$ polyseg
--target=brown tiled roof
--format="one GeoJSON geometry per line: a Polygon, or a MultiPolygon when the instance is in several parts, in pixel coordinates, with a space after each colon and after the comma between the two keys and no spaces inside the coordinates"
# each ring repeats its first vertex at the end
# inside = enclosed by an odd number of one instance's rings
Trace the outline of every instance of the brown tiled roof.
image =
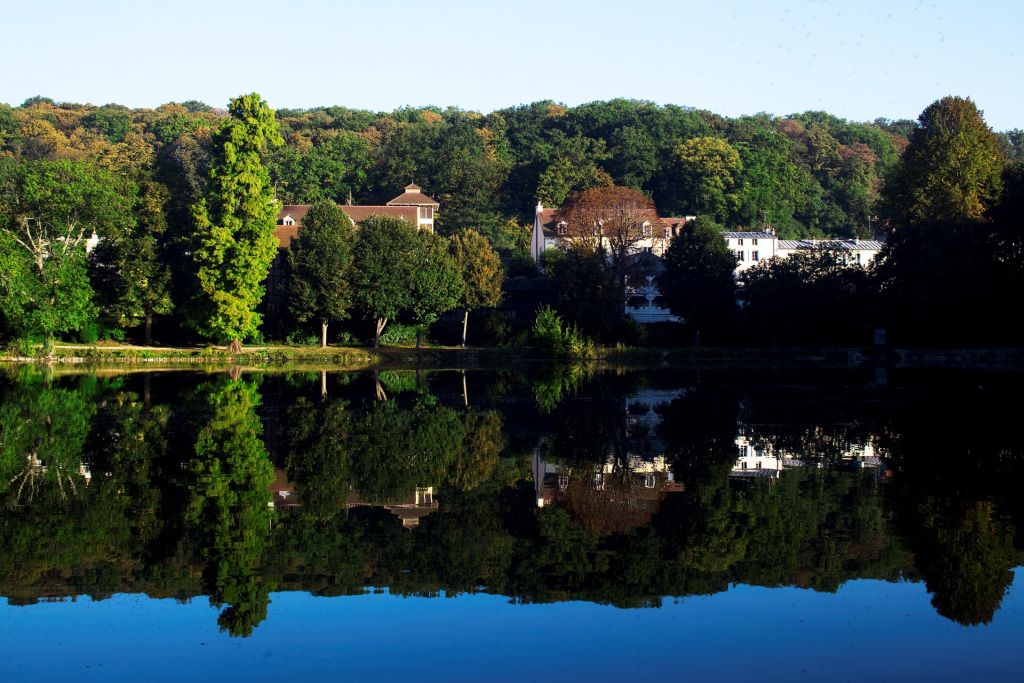
{"type": "Polygon", "coordinates": [[[547,209],[543,209],[540,213],[542,226],[547,228],[554,229],[556,226],[555,215],[558,210],[549,208],[547,209]]]}
{"type": "MultiPolygon", "coordinates": [[[[403,219],[416,227],[418,218],[418,210],[416,206],[350,206],[346,205],[338,207],[357,225],[371,216],[376,215],[403,219]]],[[[311,205],[285,205],[279,213],[275,233],[280,248],[288,248],[293,240],[297,235],[301,224],[311,205]],[[295,225],[284,225],[283,220],[288,216],[297,221],[295,225]]]]}
{"type": "Polygon", "coordinates": [[[663,227],[672,227],[672,228],[683,225],[687,222],[687,218],[683,217],[663,217],[659,219],[663,227]]]}
{"type": "Polygon", "coordinates": [[[298,235],[299,226],[297,225],[286,226],[282,225],[278,225],[275,229],[275,236],[278,241],[279,248],[285,249],[289,247],[292,241],[298,235]]]}
{"type": "Polygon", "coordinates": [[[410,184],[404,188],[404,193],[387,202],[387,206],[404,206],[408,205],[415,206],[431,206],[436,209],[440,206],[435,200],[422,193],[420,187],[414,184],[410,184]]]}
{"type": "Polygon", "coordinates": [[[284,205],[278,215],[278,225],[281,225],[285,217],[288,216],[295,220],[296,224],[300,224],[312,205],[284,205]]]}
{"type": "Polygon", "coordinates": [[[404,219],[411,223],[411,225],[416,226],[418,218],[418,210],[416,206],[351,206],[348,205],[340,207],[356,225],[373,215],[404,219]]]}

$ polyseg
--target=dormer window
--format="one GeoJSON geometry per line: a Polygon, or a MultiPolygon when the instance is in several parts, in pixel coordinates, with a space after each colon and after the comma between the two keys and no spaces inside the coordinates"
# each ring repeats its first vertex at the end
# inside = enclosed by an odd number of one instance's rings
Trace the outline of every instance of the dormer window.
{"type": "Polygon", "coordinates": [[[295,223],[294,219],[290,216],[286,216],[283,221],[283,225],[289,226],[293,226],[295,223]]]}

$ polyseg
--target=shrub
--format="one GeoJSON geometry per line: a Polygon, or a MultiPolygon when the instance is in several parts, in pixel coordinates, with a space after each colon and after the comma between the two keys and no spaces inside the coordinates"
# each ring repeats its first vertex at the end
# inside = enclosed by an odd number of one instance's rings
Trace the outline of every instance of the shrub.
{"type": "Polygon", "coordinates": [[[584,336],[575,325],[565,326],[561,317],[557,315],[550,306],[544,306],[539,310],[534,322],[533,331],[534,342],[537,347],[554,356],[569,356],[575,358],[589,358],[595,356],[595,348],[593,342],[584,336]]]}
{"type": "Polygon", "coordinates": [[[414,344],[416,340],[416,335],[417,327],[413,325],[406,325],[398,323],[392,323],[386,327],[380,338],[381,344],[395,345],[414,344]]]}

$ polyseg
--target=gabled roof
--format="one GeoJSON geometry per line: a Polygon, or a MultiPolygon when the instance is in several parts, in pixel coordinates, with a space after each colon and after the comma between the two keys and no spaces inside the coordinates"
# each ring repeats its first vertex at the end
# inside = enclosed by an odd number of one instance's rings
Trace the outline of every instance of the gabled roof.
{"type": "Polygon", "coordinates": [[[286,217],[290,217],[294,220],[296,224],[300,224],[312,205],[284,205],[278,215],[277,225],[283,225],[283,221],[286,217]]]}
{"type": "Polygon", "coordinates": [[[387,206],[429,206],[436,209],[440,206],[435,200],[422,193],[421,188],[415,184],[411,184],[404,187],[404,193],[387,202],[387,206]]]}

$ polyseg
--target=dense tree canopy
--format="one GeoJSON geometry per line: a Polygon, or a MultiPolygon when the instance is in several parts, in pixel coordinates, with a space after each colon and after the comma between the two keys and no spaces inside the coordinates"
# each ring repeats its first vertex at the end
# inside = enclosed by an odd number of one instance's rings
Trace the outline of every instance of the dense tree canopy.
{"type": "Polygon", "coordinates": [[[192,325],[205,337],[237,344],[244,338],[255,334],[261,321],[256,309],[263,297],[265,280],[277,248],[273,231],[279,206],[273,195],[268,174],[262,160],[267,148],[282,144],[275,115],[257,93],[236,97],[229,106],[231,117],[225,120],[214,141],[214,162],[210,170],[211,188],[193,209],[195,232],[192,238],[192,259],[201,292],[193,301],[192,325]]]}
{"type": "Polygon", "coordinates": [[[289,308],[296,319],[302,322],[315,318],[321,323],[321,345],[326,347],[328,322],[348,319],[352,299],[352,291],[349,283],[352,260],[352,245],[354,238],[354,229],[351,221],[333,201],[319,201],[312,206],[304,217],[302,229],[288,251],[290,273],[289,308]]]}

